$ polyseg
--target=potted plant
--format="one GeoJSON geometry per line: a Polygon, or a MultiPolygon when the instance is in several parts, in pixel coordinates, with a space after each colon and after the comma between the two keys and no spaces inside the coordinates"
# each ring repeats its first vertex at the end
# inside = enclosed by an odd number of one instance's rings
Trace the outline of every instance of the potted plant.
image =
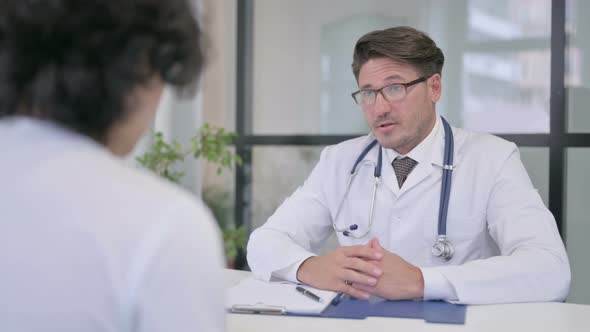
{"type": "MultiPolygon", "coordinates": [[[[232,170],[234,164],[242,165],[241,158],[228,149],[236,134],[232,132],[227,132],[222,128],[217,128],[204,124],[199,130],[197,135],[192,137],[187,148],[175,140],[169,143],[165,141],[162,132],[154,132],[153,141],[147,152],[136,158],[140,165],[178,185],[185,174],[177,169],[178,164],[184,161],[186,157],[201,158],[217,165],[217,173],[221,174],[224,169],[232,170]]],[[[226,258],[228,267],[233,268],[235,260],[239,252],[245,248],[247,238],[245,226],[236,227],[232,217],[230,197],[229,193],[207,188],[203,195],[204,202],[208,205],[215,217],[222,231],[226,258]]]]}

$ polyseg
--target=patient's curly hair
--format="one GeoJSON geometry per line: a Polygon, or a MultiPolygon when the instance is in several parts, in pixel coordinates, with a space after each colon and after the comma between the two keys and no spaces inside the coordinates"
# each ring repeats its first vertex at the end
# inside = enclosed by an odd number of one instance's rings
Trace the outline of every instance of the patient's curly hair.
{"type": "Polygon", "coordinates": [[[52,121],[104,143],[109,129],[117,122],[123,119],[128,111],[127,98],[134,89],[149,82],[158,75],[163,81],[183,90],[194,88],[204,63],[204,39],[192,5],[189,0],[0,0],[0,118],[16,115],[23,115],[52,121]]]}

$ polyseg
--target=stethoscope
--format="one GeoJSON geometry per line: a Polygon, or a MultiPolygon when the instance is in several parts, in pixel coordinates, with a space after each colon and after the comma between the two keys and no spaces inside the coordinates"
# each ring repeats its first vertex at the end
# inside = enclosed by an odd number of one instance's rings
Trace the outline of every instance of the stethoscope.
{"type": "MultiPolygon", "coordinates": [[[[382,149],[375,138],[369,145],[367,145],[356,160],[353,166],[348,179],[345,193],[339,205],[333,221],[333,227],[335,231],[341,233],[345,236],[357,239],[363,238],[371,231],[373,222],[376,193],[381,179],[382,161],[382,149]],[[374,183],[371,198],[371,203],[369,213],[369,223],[366,231],[359,235],[352,233],[358,229],[358,224],[353,224],[346,228],[339,228],[336,224],[343,205],[350,191],[353,180],[357,173],[357,167],[368,153],[376,144],[379,148],[378,153],[377,164],[374,170],[374,183]]],[[[452,129],[446,120],[441,116],[445,134],[444,158],[441,188],[438,222],[438,233],[437,238],[432,248],[432,254],[444,261],[449,261],[454,256],[454,248],[447,238],[446,233],[447,216],[451,184],[451,176],[454,168],[453,164],[454,144],[452,129]]]]}

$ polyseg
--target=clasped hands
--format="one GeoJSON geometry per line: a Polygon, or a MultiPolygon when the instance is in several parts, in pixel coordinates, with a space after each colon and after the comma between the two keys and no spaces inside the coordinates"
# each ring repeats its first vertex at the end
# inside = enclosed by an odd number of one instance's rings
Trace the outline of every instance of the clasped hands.
{"type": "Polygon", "coordinates": [[[367,299],[373,294],[385,299],[397,300],[422,298],[424,293],[424,280],[420,269],[404,260],[399,256],[382,248],[377,238],[373,238],[366,245],[348,246],[339,247],[326,255],[310,257],[301,264],[297,272],[297,280],[316,288],[341,292],[360,299],[367,299]]]}

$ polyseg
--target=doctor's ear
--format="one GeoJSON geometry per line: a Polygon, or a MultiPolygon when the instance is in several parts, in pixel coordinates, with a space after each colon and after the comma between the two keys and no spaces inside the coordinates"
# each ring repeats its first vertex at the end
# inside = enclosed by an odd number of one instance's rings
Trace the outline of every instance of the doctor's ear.
{"type": "Polygon", "coordinates": [[[442,84],[441,75],[437,73],[435,73],[427,80],[427,84],[429,93],[429,97],[433,103],[435,103],[440,99],[442,92],[442,84]]]}

